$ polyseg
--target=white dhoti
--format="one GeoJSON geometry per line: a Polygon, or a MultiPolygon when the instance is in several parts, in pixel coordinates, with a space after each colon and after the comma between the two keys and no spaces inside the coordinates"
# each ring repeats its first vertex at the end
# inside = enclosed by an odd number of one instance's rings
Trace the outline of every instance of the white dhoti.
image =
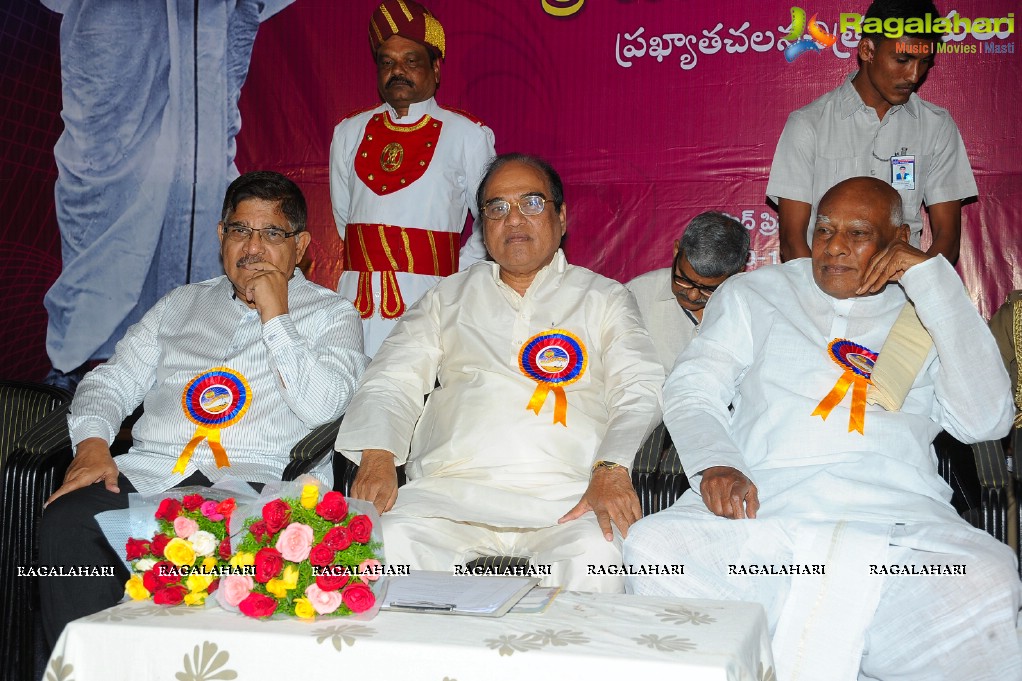
{"type": "Polygon", "coordinates": [[[600,570],[601,566],[617,566],[621,564],[621,536],[615,532],[614,540],[609,542],[605,539],[593,513],[563,524],[539,528],[508,528],[441,518],[405,515],[399,505],[381,516],[387,562],[392,565],[408,565],[413,569],[451,571],[457,566],[484,556],[507,556],[528,558],[532,569],[530,575],[540,578],[542,586],[561,586],[568,590],[610,593],[624,592],[624,577],[618,574],[605,574],[614,570],[600,570]]]}
{"type": "Polygon", "coordinates": [[[636,594],[752,601],[761,603],[766,610],[780,680],[927,679],[1022,679],[1022,656],[1017,629],[1021,590],[1009,548],[971,526],[941,523],[889,524],[870,522],[808,522],[770,518],[728,521],[690,504],[680,504],[639,522],[632,529],[624,549],[624,563],[637,565],[668,562],[684,564],[684,575],[627,578],[626,589],[636,594]]]}

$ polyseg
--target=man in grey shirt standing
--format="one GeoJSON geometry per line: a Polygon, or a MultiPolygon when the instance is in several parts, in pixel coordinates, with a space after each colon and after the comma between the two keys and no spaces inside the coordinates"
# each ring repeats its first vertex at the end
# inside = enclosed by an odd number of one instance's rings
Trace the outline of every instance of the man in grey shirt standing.
{"type": "Polygon", "coordinates": [[[962,200],[977,195],[978,191],[960,133],[949,113],[914,94],[932,65],[941,35],[890,31],[886,33],[866,33],[871,19],[879,19],[887,26],[904,25],[909,18],[941,17],[932,2],[915,0],[877,0],[870,5],[861,25],[864,32],[858,47],[860,69],[837,88],[790,115],[776,147],[766,194],[778,207],[781,257],[785,260],[809,256],[812,228],[816,221],[814,208],[827,190],[844,179],[857,176],[875,177],[892,185],[901,196],[912,245],[919,247],[923,227],[921,205],[927,205],[932,239],[927,255],[943,254],[953,265],[959,254],[962,200]]]}

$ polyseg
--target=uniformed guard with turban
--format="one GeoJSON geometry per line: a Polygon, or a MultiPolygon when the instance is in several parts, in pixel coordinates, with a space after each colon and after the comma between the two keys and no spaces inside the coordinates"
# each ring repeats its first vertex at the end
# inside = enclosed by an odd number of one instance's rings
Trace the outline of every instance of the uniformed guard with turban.
{"type": "Polygon", "coordinates": [[[495,155],[493,132],[479,120],[461,110],[440,106],[433,97],[440,83],[441,61],[447,56],[444,27],[426,8],[412,0],[386,0],[373,12],[369,25],[369,37],[377,72],[378,92],[384,104],[349,115],[335,127],[330,152],[330,190],[335,223],[344,242],[344,270],[337,291],[352,300],[363,318],[366,354],[373,356],[403,312],[440,279],[486,257],[481,235],[476,228],[464,247],[460,243],[468,211],[478,218],[473,196],[488,161],[495,155]]]}

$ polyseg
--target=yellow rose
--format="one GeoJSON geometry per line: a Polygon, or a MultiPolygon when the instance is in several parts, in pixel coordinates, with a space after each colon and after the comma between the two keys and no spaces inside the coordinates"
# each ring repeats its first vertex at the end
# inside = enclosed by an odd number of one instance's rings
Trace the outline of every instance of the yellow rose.
{"type": "Polygon", "coordinates": [[[144,587],[143,582],[140,576],[135,574],[126,582],[125,589],[126,592],[132,600],[145,600],[151,597],[150,592],[144,587]]]}
{"type": "Polygon", "coordinates": [[[251,566],[254,565],[254,554],[246,552],[239,552],[230,558],[229,562],[230,566],[235,567],[251,566]]]}
{"type": "Polygon", "coordinates": [[[266,590],[274,596],[280,599],[286,598],[288,589],[286,585],[279,579],[275,578],[266,583],[266,590]]]}
{"type": "Polygon", "coordinates": [[[202,605],[208,595],[204,592],[192,592],[184,596],[184,601],[188,606],[197,605],[202,605]]]}
{"type": "Polygon", "coordinates": [[[295,612],[296,616],[302,619],[314,619],[316,613],[312,604],[307,598],[303,597],[295,600],[295,612]]]}
{"type": "Polygon", "coordinates": [[[167,545],[164,551],[164,556],[172,563],[176,566],[180,567],[185,565],[192,566],[196,560],[196,555],[191,543],[186,540],[179,538],[173,538],[167,545]]]}
{"type": "Polygon", "coordinates": [[[216,567],[218,562],[216,558],[211,555],[204,560],[202,564],[202,568],[203,572],[207,573],[211,573],[216,567]]]}
{"type": "Polygon", "coordinates": [[[300,498],[300,502],[303,507],[311,510],[317,505],[319,498],[319,493],[318,486],[314,485],[305,485],[302,490],[300,498]]]}
{"type": "Polygon", "coordinates": [[[214,579],[214,575],[195,573],[191,573],[187,578],[184,585],[193,593],[205,592],[214,579]]]}
{"type": "Polygon", "coordinates": [[[288,590],[296,588],[299,575],[299,571],[296,567],[289,565],[284,570],[278,581],[282,581],[288,590]]]}

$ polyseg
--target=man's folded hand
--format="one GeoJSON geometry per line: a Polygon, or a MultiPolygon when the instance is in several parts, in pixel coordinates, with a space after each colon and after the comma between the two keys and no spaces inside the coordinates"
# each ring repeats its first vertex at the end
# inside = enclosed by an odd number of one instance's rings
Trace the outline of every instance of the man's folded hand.
{"type": "Polygon", "coordinates": [[[361,462],[351,488],[351,497],[371,501],[380,513],[384,513],[392,508],[397,498],[398,490],[396,467],[393,454],[385,450],[378,450],[368,449],[363,451],[361,462]]]}

